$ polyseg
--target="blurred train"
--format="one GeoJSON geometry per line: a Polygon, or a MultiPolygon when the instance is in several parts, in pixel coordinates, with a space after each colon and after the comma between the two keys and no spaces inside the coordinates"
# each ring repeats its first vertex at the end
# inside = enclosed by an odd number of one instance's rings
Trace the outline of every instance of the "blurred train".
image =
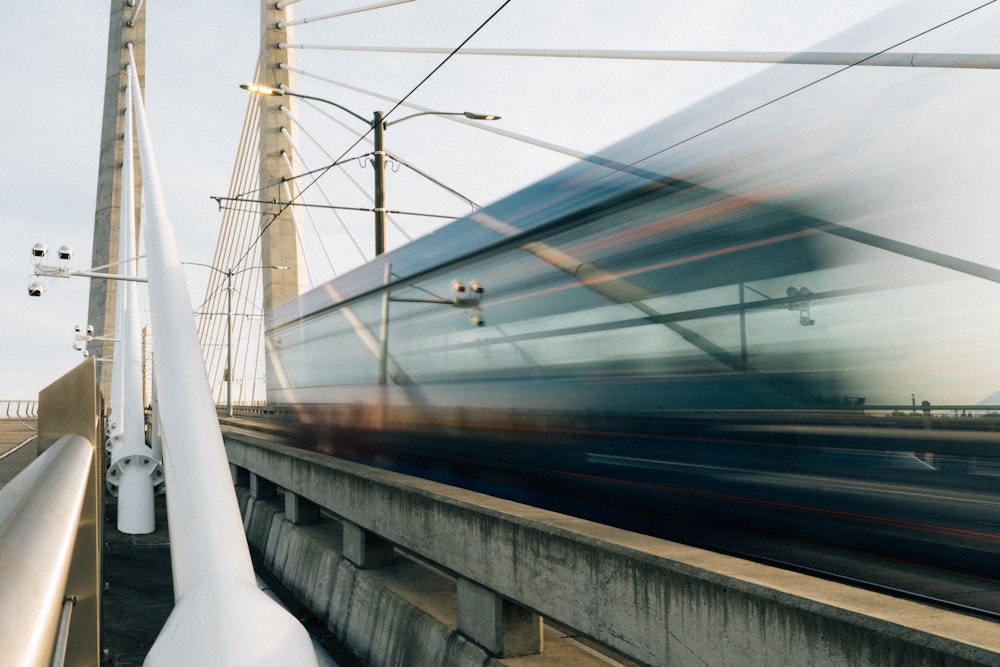
{"type": "Polygon", "coordinates": [[[755,151],[738,126],[676,151],[665,151],[698,115],[694,110],[668,126],[655,127],[311,291],[267,314],[268,402],[292,406],[301,416],[303,447],[468,486],[658,535],[713,545],[715,535],[775,535],[997,577],[1000,531],[998,421],[975,411],[943,416],[907,403],[918,387],[927,392],[991,380],[994,331],[961,324],[994,318],[1000,301],[993,269],[895,238],[914,218],[910,211],[886,222],[866,191],[844,196],[856,165],[841,160],[838,171],[817,175],[810,165],[774,157],[794,154],[805,131],[772,133],[755,151]]]}

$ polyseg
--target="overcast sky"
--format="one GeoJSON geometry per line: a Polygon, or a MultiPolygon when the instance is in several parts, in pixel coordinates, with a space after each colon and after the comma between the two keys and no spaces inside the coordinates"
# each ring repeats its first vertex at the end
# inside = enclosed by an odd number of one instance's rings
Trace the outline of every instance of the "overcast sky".
{"type": "MultiPolygon", "coordinates": [[[[86,325],[88,287],[85,278],[57,281],[40,300],[26,295],[32,271],[29,247],[41,240],[53,249],[66,242],[75,248],[74,269],[89,269],[97,176],[109,9],[107,0],[81,0],[71,3],[25,3],[0,23],[0,60],[6,67],[0,161],[0,225],[5,237],[0,249],[0,399],[30,398],[82,359],[72,348],[74,324],[86,325]]],[[[259,6],[248,1],[147,0],[146,101],[168,212],[180,236],[181,251],[187,261],[211,263],[220,221],[213,196],[227,193],[247,102],[238,85],[251,79],[258,50],[259,6]]],[[[497,127],[585,152],[594,152],[762,69],[758,65],[461,57],[451,60],[413,95],[411,101],[435,109],[491,112],[504,116],[497,127]]],[[[805,49],[895,4],[880,0],[843,0],[833,3],[795,3],[784,0],[714,0],[695,3],[670,0],[548,0],[512,0],[468,47],[507,47],[678,50],[684,49],[793,51],[805,49]]],[[[387,131],[388,147],[479,204],[485,204],[565,165],[568,157],[436,119],[419,119],[387,131]]],[[[502,4],[501,0],[416,0],[403,6],[301,26],[294,41],[312,44],[402,45],[454,48],[502,4]]],[[[398,99],[409,91],[444,57],[364,54],[306,50],[296,52],[297,66],[314,76],[299,76],[298,91],[335,99],[365,115],[388,103],[323,83],[315,76],[341,81],[398,99]]],[[[469,210],[454,198],[400,175],[389,175],[388,195],[391,207],[460,216],[469,210]]],[[[307,0],[294,6],[299,18],[372,3],[361,0],[334,3],[307,0]]],[[[343,271],[362,260],[345,240],[336,241],[335,271],[343,271]]],[[[322,129],[324,148],[338,157],[357,135],[334,134],[322,129]]],[[[365,205],[360,194],[331,185],[329,197],[349,205],[365,205]]],[[[205,272],[192,267],[188,273],[194,302],[204,289],[205,272]]],[[[359,238],[368,233],[368,216],[344,216],[345,225],[357,225],[359,238]]],[[[401,220],[415,236],[440,222],[401,220]]],[[[372,172],[353,167],[355,179],[367,185],[372,172]]],[[[390,229],[389,245],[402,243],[402,235],[390,229]]],[[[875,49],[890,45],[874,36],[875,49]]],[[[329,277],[317,268],[316,281],[329,277]]]]}

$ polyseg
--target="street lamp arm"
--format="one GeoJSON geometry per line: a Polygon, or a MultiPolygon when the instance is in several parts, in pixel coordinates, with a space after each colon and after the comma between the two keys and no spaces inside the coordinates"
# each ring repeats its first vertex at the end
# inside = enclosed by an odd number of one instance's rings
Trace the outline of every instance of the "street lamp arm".
{"type": "Polygon", "coordinates": [[[348,113],[361,121],[371,128],[373,122],[350,109],[338,103],[323,98],[291,92],[286,90],[284,94],[291,96],[311,100],[328,104],[348,113]]]}
{"type": "Polygon", "coordinates": [[[327,99],[293,92],[287,89],[272,88],[258,84],[241,84],[239,87],[252,93],[267,96],[281,96],[286,95],[299,98],[306,99],[331,105],[353,116],[363,122],[369,127],[372,127],[372,121],[364,117],[350,109],[340,104],[327,99]]]}
{"type": "Polygon", "coordinates": [[[499,120],[501,116],[490,114],[479,114],[467,111],[456,112],[424,111],[408,115],[385,123],[386,127],[397,124],[415,117],[428,115],[451,116],[461,116],[473,120],[481,120],[486,121],[499,120]]]}
{"type": "MultiPolygon", "coordinates": [[[[374,150],[372,164],[375,177],[374,192],[375,238],[375,255],[381,255],[385,250],[385,218],[386,214],[384,182],[385,155],[384,142],[384,131],[391,124],[395,124],[418,116],[434,115],[462,116],[471,120],[498,120],[499,116],[466,112],[421,111],[395,120],[390,123],[384,120],[385,114],[381,111],[374,111],[371,121],[350,109],[328,99],[296,93],[286,87],[274,88],[259,84],[242,84],[241,88],[255,94],[270,96],[278,96],[287,95],[328,104],[348,113],[366,124],[373,133],[374,150]]],[[[380,372],[380,377],[384,377],[384,372],[380,372]]]]}
{"type": "MultiPolygon", "coordinates": [[[[328,99],[294,92],[286,88],[274,88],[260,84],[241,84],[240,88],[252,93],[267,96],[282,96],[286,95],[323,103],[333,106],[355,117],[370,127],[374,126],[371,120],[338,103],[328,99]]],[[[471,120],[491,121],[500,119],[500,116],[492,114],[481,114],[468,111],[458,112],[422,111],[402,117],[393,121],[384,123],[385,127],[396,124],[415,117],[427,115],[456,116],[463,116],[471,120]]]]}

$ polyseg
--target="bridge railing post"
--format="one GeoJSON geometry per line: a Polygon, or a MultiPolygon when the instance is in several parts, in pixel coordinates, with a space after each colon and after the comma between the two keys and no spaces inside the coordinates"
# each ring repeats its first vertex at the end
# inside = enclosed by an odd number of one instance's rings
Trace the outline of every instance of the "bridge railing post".
{"type": "Polygon", "coordinates": [[[393,545],[375,534],[351,522],[343,521],[343,553],[344,557],[358,567],[364,569],[373,569],[385,566],[391,563],[394,557],[394,550],[393,545]]]}
{"type": "Polygon", "coordinates": [[[494,655],[501,658],[509,658],[540,654],[543,649],[543,619],[539,614],[503,598],[494,592],[464,578],[458,578],[458,630],[494,655]]]}
{"type": "Polygon", "coordinates": [[[286,519],[296,525],[302,525],[315,524],[320,521],[320,507],[315,503],[292,491],[286,489],[284,493],[284,504],[286,519]]]}
{"type": "Polygon", "coordinates": [[[277,497],[277,488],[275,484],[266,478],[254,473],[250,473],[249,478],[250,496],[260,500],[269,500],[277,497]]]}

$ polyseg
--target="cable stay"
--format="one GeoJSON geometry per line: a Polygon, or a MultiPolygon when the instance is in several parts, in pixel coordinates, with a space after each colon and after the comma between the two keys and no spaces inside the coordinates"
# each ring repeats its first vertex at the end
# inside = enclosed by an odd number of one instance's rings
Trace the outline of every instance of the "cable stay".
{"type": "MultiPolygon", "coordinates": [[[[234,201],[242,203],[263,204],[281,207],[297,207],[364,212],[376,212],[375,207],[356,207],[322,204],[310,204],[297,201],[280,201],[249,199],[234,197],[212,196],[211,198],[219,203],[220,210],[237,210],[236,207],[226,207],[222,202],[234,201]]],[[[391,209],[384,209],[387,214],[444,219],[453,220],[461,216],[450,214],[437,214],[391,209]]]]}
{"type": "MultiPolygon", "coordinates": [[[[415,1],[413,0],[384,0],[386,1],[370,5],[344,10],[332,13],[289,21],[284,21],[277,24],[278,28],[283,28],[306,24],[344,16],[376,10],[407,3],[415,1]]],[[[278,9],[292,3],[288,2],[278,3],[278,9]]]]}
{"type": "MultiPolygon", "coordinates": [[[[309,220],[313,230],[318,240],[321,249],[331,270],[336,276],[336,270],[322,234],[321,234],[309,207],[305,207],[304,211],[309,220]]],[[[303,156],[294,142],[289,142],[298,160],[304,164],[303,156]]],[[[291,192],[288,181],[282,184],[284,186],[286,198],[290,201],[294,199],[291,192]]],[[[293,167],[291,161],[285,153],[282,154],[289,172],[293,171],[293,167]]],[[[326,199],[326,193],[319,184],[317,184],[320,194],[326,199]]],[[[342,224],[342,228],[351,236],[349,230],[342,224]]],[[[311,275],[311,270],[309,270],[310,278],[310,283],[314,282],[311,275]]],[[[335,213],[338,220],[341,220],[339,213],[335,213]]],[[[306,244],[302,242],[302,247],[305,248],[306,244]]]]}
{"type": "MultiPolygon", "coordinates": [[[[908,52],[867,53],[863,52],[776,52],[683,50],[673,51],[647,50],[487,48],[486,48],[470,48],[459,51],[458,55],[474,56],[582,59],[603,59],[637,61],[666,61],[844,66],[851,65],[881,67],[1000,69],[1000,54],[984,53],[930,53],[908,52]]],[[[348,52],[392,53],[418,55],[435,55],[449,53],[448,48],[338,45],[321,45],[280,43],[278,48],[304,50],[324,50],[348,52]]]]}

